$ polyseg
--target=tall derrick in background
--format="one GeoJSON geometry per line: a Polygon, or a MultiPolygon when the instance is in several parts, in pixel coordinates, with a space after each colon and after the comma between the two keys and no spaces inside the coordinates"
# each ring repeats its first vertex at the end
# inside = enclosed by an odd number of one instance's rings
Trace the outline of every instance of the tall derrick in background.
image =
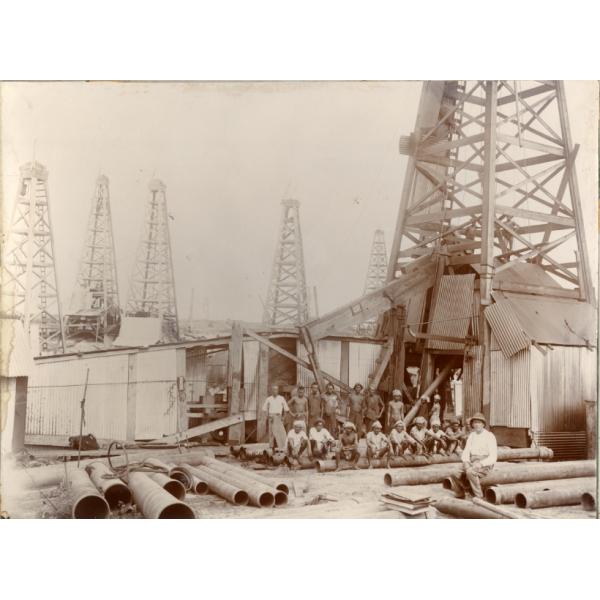
{"type": "Polygon", "coordinates": [[[35,161],[21,167],[15,208],[2,259],[2,284],[3,312],[21,317],[26,331],[29,335],[33,355],[63,353],[64,343],[49,207],[48,172],[44,166],[35,161]]]}
{"type": "MultiPolygon", "coordinates": [[[[388,283],[425,260],[435,259],[437,266],[436,283],[430,291],[411,297],[406,308],[407,328],[403,328],[402,344],[412,341],[417,352],[422,352],[420,392],[434,378],[434,354],[461,354],[470,359],[473,385],[471,409],[489,411],[491,324],[498,317],[499,333],[507,331],[516,318],[507,312],[507,301],[530,302],[542,297],[570,300],[578,305],[595,302],[575,166],[578,147],[571,142],[563,81],[432,81],[424,83],[414,132],[400,141],[401,153],[409,155],[387,277],[388,283]]],[[[517,328],[506,339],[518,340],[517,328]]],[[[394,378],[402,380],[404,364],[394,378]]]]}
{"type": "Polygon", "coordinates": [[[159,180],[152,180],[149,186],[151,194],[144,224],[142,238],[137,250],[133,272],[130,281],[130,287],[126,310],[126,317],[147,317],[161,319],[166,339],[177,339],[179,334],[173,265],[168,223],[168,215],[165,184],[159,180]]]}
{"type": "Polygon", "coordinates": [[[277,325],[298,325],[307,321],[309,317],[308,300],[299,212],[300,203],[296,200],[283,200],[281,223],[273,264],[263,319],[264,324],[277,325]]]}
{"type": "MultiPolygon", "coordinates": [[[[384,234],[383,230],[377,229],[374,233],[367,272],[363,295],[367,294],[381,288],[387,282],[387,272],[388,260],[384,234]]],[[[377,327],[377,319],[375,318],[358,325],[358,332],[367,335],[371,335],[375,334],[377,327]]]]}
{"type": "Polygon", "coordinates": [[[105,334],[114,334],[120,322],[119,299],[109,193],[109,179],[102,174],[97,180],[92,201],[85,241],[69,313],[65,318],[65,333],[68,337],[90,337],[96,341],[103,341],[105,334]]]}

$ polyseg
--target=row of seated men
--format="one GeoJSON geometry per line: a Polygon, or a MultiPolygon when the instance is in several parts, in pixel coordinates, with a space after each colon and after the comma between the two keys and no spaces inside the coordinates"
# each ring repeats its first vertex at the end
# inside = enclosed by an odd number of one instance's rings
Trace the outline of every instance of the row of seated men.
{"type": "MultiPolygon", "coordinates": [[[[387,460],[388,467],[391,458],[410,454],[423,455],[459,453],[463,450],[465,441],[468,436],[458,418],[442,423],[436,418],[432,418],[428,428],[425,417],[416,417],[409,433],[406,431],[404,421],[398,419],[389,435],[384,434],[380,421],[373,422],[370,431],[366,434],[367,457],[371,469],[373,459],[387,460]]],[[[354,422],[346,421],[337,439],[326,429],[322,418],[317,418],[307,435],[304,420],[296,420],[287,435],[287,456],[292,467],[296,467],[300,458],[304,456],[314,459],[325,459],[334,454],[338,470],[341,460],[349,462],[356,469],[359,458],[359,436],[354,422]]]]}

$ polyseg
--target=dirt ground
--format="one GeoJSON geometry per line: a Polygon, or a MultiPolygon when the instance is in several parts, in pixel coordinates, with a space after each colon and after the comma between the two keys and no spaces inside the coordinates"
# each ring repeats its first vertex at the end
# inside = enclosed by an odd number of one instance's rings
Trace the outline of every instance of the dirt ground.
{"type": "MultiPolygon", "coordinates": [[[[200,496],[188,493],[185,500],[195,511],[197,518],[205,519],[236,518],[408,518],[394,510],[388,509],[379,502],[380,495],[385,491],[402,492],[403,486],[391,488],[385,486],[383,482],[384,469],[380,469],[319,473],[312,469],[293,471],[283,465],[274,469],[266,469],[257,471],[267,479],[284,479],[290,488],[287,506],[269,509],[248,506],[236,507],[219,497],[212,494],[200,496]]],[[[70,499],[62,485],[40,491],[30,491],[16,495],[3,494],[2,502],[5,515],[14,518],[70,518],[70,499]]],[[[525,517],[532,513],[538,517],[555,518],[577,518],[584,519],[595,518],[595,511],[585,511],[579,506],[558,507],[532,510],[518,509],[513,505],[503,505],[525,517]]],[[[453,497],[452,492],[443,489],[442,483],[418,486],[409,486],[409,490],[436,499],[442,497],[453,497]]],[[[112,514],[110,518],[142,518],[139,513],[131,508],[112,514]]],[[[431,508],[426,514],[416,518],[450,518],[431,508]]],[[[234,459],[225,459],[232,464],[241,465],[234,459]]]]}

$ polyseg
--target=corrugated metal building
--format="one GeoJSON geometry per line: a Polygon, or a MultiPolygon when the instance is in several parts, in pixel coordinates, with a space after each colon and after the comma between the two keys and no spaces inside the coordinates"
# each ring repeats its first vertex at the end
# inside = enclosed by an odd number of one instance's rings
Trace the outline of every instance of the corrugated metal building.
{"type": "MultiPolygon", "coordinates": [[[[69,437],[79,434],[80,410],[88,368],[89,377],[86,395],[84,433],[92,433],[100,440],[154,440],[227,414],[226,375],[229,337],[136,348],[122,348],[68,355],[36,357],[29,382],[26,423],[26,441],[31,444],[67,445],[69,437]]],[[[380,351],[380,344],[369,340],[327,339],[319,341],[321,369],[345,382],[360,382],[365,385],[380,351]]],[[[281,372],[281,364],[275,360],[267,383],[259,381],[259,366],[260,342],[251,340],[243,340],[242,410],[247,421],[255,419],[264,398],[258,397],[271,383],[310,384],[313,380],[312,374],[284,357],[293,367],[291,374],[281,372]]],[[[291,348],[302,347],[294,336],[279,336],[270,340],[291,348]]],[[[280,357],[273,349],[270,355],[280,357]]],[[[306,357],[298,350],[301,359],[306,357]]]]}

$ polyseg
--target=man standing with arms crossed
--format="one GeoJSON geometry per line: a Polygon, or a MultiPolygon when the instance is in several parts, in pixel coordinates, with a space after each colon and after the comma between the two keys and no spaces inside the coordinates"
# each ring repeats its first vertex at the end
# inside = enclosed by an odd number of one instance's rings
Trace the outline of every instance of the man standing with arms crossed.
{"type": "Polygon", "coordinates": [[[309,412],[309,426],[314,428],[317,419],[322,418],[323,414],[322,407],[322,396],[319,390],[318,384],[316,382],[311,384],[310,389],[308,400],[309,412]]]}
{"type": "Polygon", "coordinates": [[[483,498],[483,494],[480,481],[491,471],[497,460],[497,442],[494,434],[485,429],[486,421],[483,413],[477,413],[468,420],[473,431],[469,435],[461,456],[463,465],[460,472],[452,477],[452,489],[459,498],[465,498],[465,492],[471,493],[478,498],[483,498]]]}
{"type": "MultiPolygon", "coordinates": [[[[283,416],[290,411],[284,396],[279,395],[279,385],[272,385],[272,394],[265,401],[263,405],[263,411],[267,413],[268,423],[268,434],[269,444],[271,448],[275,449],[279,447],[277,440],[277,434],[285,435],[285,429],[283,425],[283,416]]],[[[285,441],[282,446],[285,447],[285,441]]]]}

